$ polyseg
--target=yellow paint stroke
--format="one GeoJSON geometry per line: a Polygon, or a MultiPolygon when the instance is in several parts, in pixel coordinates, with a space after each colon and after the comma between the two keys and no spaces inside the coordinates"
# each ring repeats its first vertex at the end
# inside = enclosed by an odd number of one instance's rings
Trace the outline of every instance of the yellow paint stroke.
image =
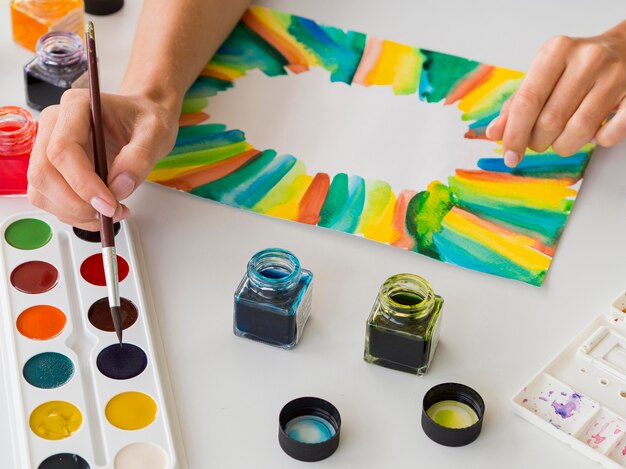
{"type": "Polygon", "coordinates": [[[290,220],[297,220],[299,213],[299,205],[314,178],[315,177],[305,174],[299,176],[294,180],[292,185],[288,189],[286,193],[285,202],[275,206],[266,212],[266,215],[277,217],[290,220]]]}
{"type": "Polygon", "coordinates": [[[493,100],[498,98],[508,87],[514,85],[515,88],[525,73],[503,68],[496,68],[488,80],[484,83],[469,93],[460,100],[458,107],[462,112],[473,112],[479,109],[489,107],[493,104],[493,100]]]}
{"type": "Polygon", "coordinates": [[[376,61],[364,78],[363,85],[393,85],[393,90],[395,94],[411,94],[416,92],[419,86],[419,81],[422,65],[424,58],[418,49],[391,41],[383,40],[379,45],[380,49],[376,61]]]}
{"type": "Polygon", "coordinates": [[[501,232],[494,232],[484,226],[476,223],[471,219],[475,216],[456,208],[449,212],[444,218],[442,224],[444,228],[450,229],[479,243],[489,248],[519,265],[531,271],[540,271],[547,270],[551,261],[550,257],[542,253],[535,250],[532,246],[535,240],[526,236],[520,235],[515,236],[506,234],[501,232]]]}
{"type": "Polygon", "coordinates": [[[572,182],[568,179],[557,180],[553,179],[543,179],[520,177],[519,182],[513,181],[511,177],[505,182],[497,182],[466,178],[458,174],[450,178],[450,184],[459,183],[462,189],[478,197],[491,197],[499,199],[503,202],[508,201],[522,202],[524,206],[557,210],[562,209],[564,199],[575,196],[577,191],[567,186],[572,182]]]}
{"type": "Polygon", "coordinates": [[[37,435],[42,438],[50,440],[60,440],[69,437],[79,429],[82,424],[83,419],[82,414],[76,406],[68,402],[62,401],[50,401],[42,404],[34,409],[30,416],[29,423],[31,430],[37,435]]]}
{"type": "Polygon", "coordinates": [[[393,226],[393,220],[396,198],[389,184],[383,181],[377,180],[366,180],[366,197],[364,206],[356,233],[362,233],[366,238],[386,243],[391,243],[399,239],[401,235],[393,226]]]}

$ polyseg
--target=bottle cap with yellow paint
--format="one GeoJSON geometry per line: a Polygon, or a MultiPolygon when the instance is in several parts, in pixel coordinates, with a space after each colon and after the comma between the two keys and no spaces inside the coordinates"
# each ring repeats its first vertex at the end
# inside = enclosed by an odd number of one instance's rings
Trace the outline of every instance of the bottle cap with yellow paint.
{"type": "Polygon", "coordinates": [[[468,386],[457,383],[444,383],[431,388],[425,395],[423,401],[421,424],[424,431],[430,439],[442,445],[454,447],[467,445],[475,440],[481,432],[483,417],[485,410],[484,402],[480,394],[468,386]]]}

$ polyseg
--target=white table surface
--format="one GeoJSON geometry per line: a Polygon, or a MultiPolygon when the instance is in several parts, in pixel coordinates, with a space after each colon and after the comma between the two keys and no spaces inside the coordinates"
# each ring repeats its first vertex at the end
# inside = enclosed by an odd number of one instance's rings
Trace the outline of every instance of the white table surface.
{"type": "MultiPolygon", "coordinates": [[[[327,398],[339,408],[343,421],[341,446],[334,456],[314,466],[321,468],[389,468],[394,467],[449,468],[596,468],[593,462],[513,414],[510,397],[626,287],[626,145],[596,151],[586,173],[585,182],[544,285],[540,288],[451,266],[412,253],[338,233],[251,214],[146,183],[129,201],[133,221],[139,231],[160,330],[190,468],[286,468],[309,467],[284,455],[277,443],[277,417],[283,403],[305,394],[327,398]],[[232,335],[232,296],[251,254],[268,246],[282,246],[295,252],[316,277],[313,314],[300,344],[293,351],[283,351],[232,335]],[[420,378],[367,364],[362,359],[365,323],[380,283],[390,275],[406,271],[425,276],[445,299],[441,342],[429,374],[420,378]],[[463,448],[448,448],[432,443],[420,427],[421,398],[432,385],[455,380],[472,386],[483,395],[487,408],[482,434],[476,442],[463,448]]],[[[555,34],[588,35],[599,33],[626,16],[623,0],[596,2],[568,0],[534,2],[445,0],[430,2],[409,0],[381,2],[357,0],[320,0],[305,2],[270,0],[261,3],[316,19],[326,23],[513,68],[527,69],[536,47],[555,34]]],[[[114,91],[121,80],[140,6],[137,0],[129,0],[121,13],[96,19],[103,90],[114,91]]],[[[21,68],[32,54],[11,42],[7,0],[0,0],[0,104],[25,105],[21,68]]],[[[5,468],[10,429],[4,405],[0,405],[0,468],[5,468]]],[[[24,198],[0,199],[0,218],[32,208],[24,198]]]]}

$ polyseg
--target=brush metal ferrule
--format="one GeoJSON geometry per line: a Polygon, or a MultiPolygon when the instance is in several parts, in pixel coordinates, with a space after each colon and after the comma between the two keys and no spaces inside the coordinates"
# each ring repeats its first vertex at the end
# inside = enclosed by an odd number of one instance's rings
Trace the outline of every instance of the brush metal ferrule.
{"type": "Polygon", "coordinates": [[[118,276],[118,270],[116,250],[115,247],[104,247],[102,251],[104,270],[108,296],[109,304],[110,307],[117,307],[121,306],[120,302],[120,298],[118,276]]]}

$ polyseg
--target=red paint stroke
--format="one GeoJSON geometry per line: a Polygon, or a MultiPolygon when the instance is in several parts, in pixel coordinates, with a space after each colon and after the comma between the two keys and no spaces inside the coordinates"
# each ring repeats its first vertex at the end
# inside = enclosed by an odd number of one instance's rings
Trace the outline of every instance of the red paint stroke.
{"type": "Polygon", "coordinates": [[[400,234],[400,238],[391,243],[392,245],[406,249],[412,250],[415,246],[415,240],[406,232],[406,213],[409,202],[417,193],[417,191],[409,190],[402,190],[398,196],[394,210],[394,213],[392,222],[394,229],[400,234]]]}
{"type": "Polygon", "coordinates": [[[180,115],[179,122],[179,126],[182,127],[197,125],[209,119],[209,115],[207,113],[201,112],[185,113],[180,115]]]}
{"type": "Polygon", "coordinates": [[[286,40],[275,33],[259,19],[255,15],[251,10],[247,10],[242,19],[243,23],[264,39],[268,43],[278,51],[288,62],[287,68],[295,73],[300,73],[308,70],[309,68],[306,58],[301,52],[286,40]]]}
{"type": "Polygon", "coordinates": [[[251,149],[228,159],[196,169],[180,173],[176,177],[164,180],[154,181],[160,184],[188,192],[194,188],[214,181],[222,178],[235,171],[245,164],[261,152],[255,149],[251,149]]]}
{"type": "Polygon", "coordinates": [[[454,88],[451,91],[445,99],[445,105],[451,104],[461,99],[484,83],[490,78],[496,67],[489,65],[482,64],[474,70],[470,75],[462,81],[454,88]]]}
{"type": "Polygon", "coordinates": [[[525,183],[542,183],[549,179],[550,181],[561,182],[571,185],[575,181],[571,178],[541,178],[515,175],[507,173],[494,172],[481,170],[466,170],[458,169],[455,173],[457,177],[468,180],[502,183],[525,183]]]}
{"type": "Polygon", "coordinates": [[[317,173],[313,179],[309,187],[302,198],[299,204],[298,217],[294,220],[299,222],[314,225],[318,223],[320,219],[320,212],[322,208],[329,190],[330,184],[330,178],[328,174],[324,173],[317,173]]]}
{"type": "Polygon", "coordinates": [[[491,140],[486,137],[485,133],[486,127],[480,127],[482,128],[477,128],[471,129],[465,132],[464,137],[468,139],[491,140]]]}

